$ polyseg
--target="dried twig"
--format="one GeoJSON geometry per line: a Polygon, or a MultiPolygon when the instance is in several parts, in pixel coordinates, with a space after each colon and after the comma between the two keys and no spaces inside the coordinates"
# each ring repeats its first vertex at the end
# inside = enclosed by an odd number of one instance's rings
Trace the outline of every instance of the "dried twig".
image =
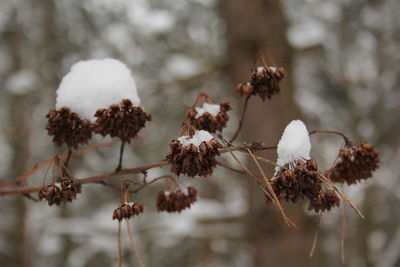
{"type": "Polygon", "coordinates": [[[320,213],[319,212],[317,216],[316,231],[314,237],[312,247],[309,256],[311,258],[313,257],[316,247],[319,235],[321,220],[322,214],[320,213]]]}
{"type": "Polygon", "coordinates": [[[230,140],[229,142],[233,142],[236,139],[242,128],[245,116],[247,109],[248,103],[251,96],[251,94],[246,97],[245,101],[241,115],[241,116],[238,127],[234,135],[230,140]]]}
{"type": "Polygon", "coordinates": [[[314,130],[310,132],[309,133],[310,136],[314,134],[321,133],[335,134],[338,135],[342,136],[346,144],[347,145],[351,143],[351,142],[347,136],[346,136],[342,133],[338,131],[330,130],[314,130]]]}
{"type": "Polygon", "coordinates": [[[130,227],[129,222],[127,219],[125,221],[126,223],[128,234],[130,244],[131,248],[132,251],[136,258],[138,262],[141,267],[145,267],[145,265],[141,257],[138,249],[135,243],[133,238],[133,234],[130,227]]]}
{"type": "MultiPolygon", "coordinates": [[[[26,172],[12,181],[0,184],[0,188],[14,186],[12,185],[17,185],[28,179],[28,178],[42,168],[53,162],[55,157],[52,157],[48,159],[35,165],[32,169],[26,172]]],[[[70,157],[74,158],[79,157],[99,148],[108,147],[112,145],[113,141],[112,142],[102,143],[93,145],[71,155],[73,156],[70,157]]],[[[59,159],[64,160],[67,158],[67,154],[58,154],[60,155],[56,155],[59,159]]],[[[1,195],[1,190],[0,193],[1,195]]]]}

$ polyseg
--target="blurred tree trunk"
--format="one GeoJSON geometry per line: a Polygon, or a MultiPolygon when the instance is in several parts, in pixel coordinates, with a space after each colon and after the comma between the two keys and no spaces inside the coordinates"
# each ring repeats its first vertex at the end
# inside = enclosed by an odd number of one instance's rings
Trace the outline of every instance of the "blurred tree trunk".
{"type": "MultiPolygon", "coordinates": [[[[271,64],[284,67],[287,73],[283,83],[281,93],[270,100],[263,102],[257,97],[251,98],[243,129],[239,138],[248,141],[264,141],[268,144],[273,145],[277,143],[286,124],[293,119],[299,118],[300,114],[293,99],[292,58],[293,52],[286,38],[287,26],[280,1],[248,0],[221,0],[221,12],[227,26],[227,33],[230,74],[233,88],[237,83],[246,81],[250,70],[254,65],[255,55],[259,49],[265,48],[271,64]]],[[[298,231],[286,226],[275,207],[265,207],[263,194],[252,183],[248,182],[249,191],[248,196],[250,210],[248,216],[247,230],[248,234],[248,240],[254,249],[253,254],[254,266],[310,266],[308,255],[309,246],[312,242],[311,238],[313,234],[304,227],[305,221],[301,207],[297,206],[296,211],[286,208],[289,215],[302,230],[298,231]]],[[[276,153],[272,152],[261,155],[272,158],[276,158],[276,153]]],[[[271,174],[273,167],[267,167],[267,172],[271,174]]],[[[253,165],[253,171],[258,171],[253,165]]]]}

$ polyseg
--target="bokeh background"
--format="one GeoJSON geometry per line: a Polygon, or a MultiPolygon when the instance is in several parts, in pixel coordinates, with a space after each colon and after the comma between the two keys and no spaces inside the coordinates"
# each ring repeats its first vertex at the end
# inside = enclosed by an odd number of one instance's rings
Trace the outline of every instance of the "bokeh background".
{"type": "MultiPolygon", "coordinates": [[[[145,214],[133,220],[134,236],[147,266],[368,266],[391,267],[400,266],[400,167],[400,131],[400,2],[396,0],[181,0],[167,1],[145,0],[60,0],[1,0],[0,8],[0,182],[11,181],[37,163],[65,150],[54,147],[44,128],[46,123],[45,114],[54,106],[56,88],[72,64],[83,59],[112,57],[124,61],[133,72],[144,108],[153,113],[153,123],[126,150],[125,167],[132,167],[159,161],[167,154],[169,141],[177,137],[184,113],[199,92],[207,92],[217,101],[230,100],[234,108],[225,136],[232,136],[243,101],[234,90],[236,84],[246,80],[259,48],[267,48],[270,63],[285,67],[287,72],[281,94],[264,103],[257,99],[251,99],[249,113],[239,142],[262,141],[272,145],[276,144],[285,125],[292,119],[303,119],[310,129],[332,129],[342,131],[356,142],[369,141],[381,150],[381,167],[369,181],[343,189],[364,213],[366,219],[362,220],[346,207],[345,265],[340,263],[341,210],[337,209],[323,216],[318,246],[313,259],[308,257],[315,230],[316,216],[307,212],[305,203],[285,206],[289,215],[299,226],[298,230],[286,226],[276,208],[265,206],[262,192],[247,178],[218,169],[212,177],[194,179],[180,178],[185,185],[194,185],[200,192],[200,199],[191,209],[180,214],[160,214],[155,211],[156,193],[162,189],[162,183],[142,191],[134,197],[145,204],[145,214]]],[[[94,183],[84,187],[77,201],[61,207],[53,207],[18,196],[0,196],[0,266],[10,267],[19,266],[117,266],[116,223],[111,220],[112,210],[118,206],[119,196],[115,191],[94,183]]],[[[92,152],[71,163],[71,169],[78,179],[115,169],[119,147],[117,142],[111,147],[92,152]]],[[[337,136],[321,135],[312,138],[312,153],[323,169],[329,167],[343,142],[337,136]]],[[[130,252],[126,232],[123,236],[125,267],[137,264],[130,252]]],[[[21,186],[38,185],[43,182],[44,168],[21,186]]],[[[149,178],[168,173],[168,167],[149,171],[149,178]]],[[[236,166],[230,157],[224,156],[223,162],[236,166]]],[[[92,144],[110,140],[95,137],[92,144]]],[[[275,160],[275,152],[263,155],[275,160]]],[[[141,174],[129,178],[142,180],[141,174]]]]}

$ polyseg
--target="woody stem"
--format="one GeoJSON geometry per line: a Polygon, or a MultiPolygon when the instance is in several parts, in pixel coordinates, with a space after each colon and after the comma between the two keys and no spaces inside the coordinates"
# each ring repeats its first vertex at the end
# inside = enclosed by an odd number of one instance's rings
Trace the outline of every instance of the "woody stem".
{"type": "Polygon", "coordinates": [[[119,163],[115,171],[115,172],[119,172],[122,168],[122,164],[124,149],[125,143],[126,142],[122,141],[120,149],[119,162],[119,163]]]}
{"type": "Polygon", "coordinates": [[[242,112],[238,127],[234,135],[230,140],[229,142],[233,142],[237,137],[239,133],[240,132],[244,121],[245,115],[247,109],[249,98],[250,100],[251,95],[248,95],[245,100],[245,101],[242,112]]]}

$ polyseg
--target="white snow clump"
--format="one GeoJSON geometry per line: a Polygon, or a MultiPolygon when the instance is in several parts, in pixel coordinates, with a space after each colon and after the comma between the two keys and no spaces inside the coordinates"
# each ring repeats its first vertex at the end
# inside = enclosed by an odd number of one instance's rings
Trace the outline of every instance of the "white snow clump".
{"type": "Polygon", "coordinates": [[[214,104],[204,103],[202,107],[196,107],[195,109],[197,113],[195,117],[196,119],[200,117],[205,113],[207,112],[211,114],[215,118],[220,111],[220,105],[216,104],[214,104]]]}
{"type": "Polygon", "coordinates": [[[95,112],[100,108],[107,108],[113,104],[117,104],[124,99],[130,99],[134,107],[140,105],[140,99],[137,93],[135,80],[133,78],[131,72],[124,63],[115,59],[107,58],[105,59],[95,59],[84,61],[79,61],[72,66],[69,73],[64,76],[58,89],[57,88],[56,109],[67,107],[78,114],[82,119],[94,119],[95,112]]]}
{"type": "MultiPolygon", "coordinates": [[[[257,72],[262,72],[264,70],[264,66],[258,66],[257,68],[257,72]]],[[[278,69],[274,66],[269,66],[269,69],[273,71],[274,72],[278,69]]]]}
{"type": "MultiPolygon", "coordinates": [[[[309,135],[306,127],[304,123],[300,120],[292,120],[286,127],[278,144],[277,149],[278,158],[276,163],[281,166],[291,163],[297,160],[306,160],[310,159],[310,155],[311,145],[309,135]]],[[[281,168],[277,166],[275,170],[275,175],[281,168]]]]}
{"type": "Polygon", "coordinates": [[[198,147],[203,141],[207,142],[214,138],[213,137],[209,132],[204,130],[199,130],[201,131],[195,131],[195,133],[192,137],[188,136],[182,136],[177,139],[182,145],[182,146],[186,146],[192,144],[198,147]]]}

